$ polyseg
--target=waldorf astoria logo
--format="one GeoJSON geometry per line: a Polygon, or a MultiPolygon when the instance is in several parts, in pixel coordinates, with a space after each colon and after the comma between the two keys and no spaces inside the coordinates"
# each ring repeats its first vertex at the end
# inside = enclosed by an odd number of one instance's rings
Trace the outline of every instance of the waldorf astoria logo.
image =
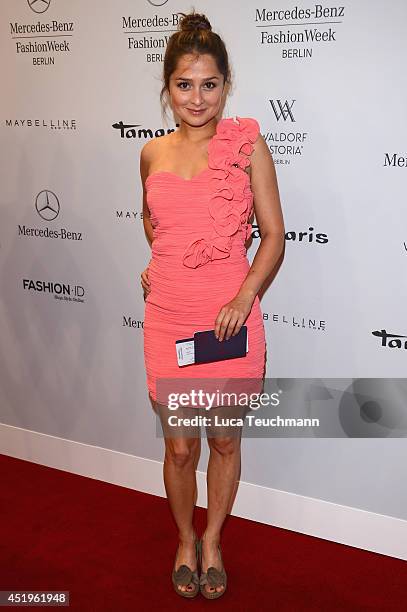
{"type": "Polygon", "coordinates": [[[296,6],[291,9],[281,7],[271,10],[263,8],[256,9],[254,13],[254,23],[258,33],[257,39],[260,47],[271,46],[279,51],[282,58],[298,60],[305,58],[311,58],[315,47],[322,45],[333,44],[337,42],[338,31],[345,18],[345,6],[327,7],[316,3],[310,8],[300,8],[296,6]]]}
{"type": "Polygon", "coordinates": [[[292,125],[297,121],[295,104],[297,99],[268,99],[268,105],[273,123],[273,126],[265,130],[262,134],[273,156],[273,160],[276,165],[279,164],[289,165],[294,158],[298,156],[302,156],[304,152],[304,148],[309,136],[308,132],[297,129],[292,125]]]}
{"type": "Polygon", "coordinates": [[[401,334],[397,334],[388,332],[384,329],[372,331],[372,335],[380,339],[381,341],[379,346],[392,349],[398,349],[407,350],[407,336],[401,334]]]}
{"type": "Polygon", "coordinates": [[[277,121],[283,120],[284,121],[290,120],[291,122],[295,122],[293,108],[295,101],[294,99],[289,100],[273,99],[269,99],[269,102],[273,110],[275,117],[277,121]]]}
{"type": "Polygon", "coordinates": [[[85,301],[85,290],[83,286],[61,281],[27,278],[23,278],[21,281],[23,290],[28,292],[31,294],[42,294],[53,297],[54,299],[62,301],[84,303],[85,301]]]}
{"type": "Polygon", "coordinates": [[[11,39],[15,46],[15,50],[17,57],[23,57],[28,59],[33,66],[46,66],[55,65],[58,57],[71,52],[72,38],[74,34],[75,26],[74,21],[48,20],[43,20],[43,15],[49,7],[50,2],[42,0],[28,0],[28,6],[32,12],[37,13],[37,21],[23,23],[16,21],[10,21],[9,26],[11,39]]]}

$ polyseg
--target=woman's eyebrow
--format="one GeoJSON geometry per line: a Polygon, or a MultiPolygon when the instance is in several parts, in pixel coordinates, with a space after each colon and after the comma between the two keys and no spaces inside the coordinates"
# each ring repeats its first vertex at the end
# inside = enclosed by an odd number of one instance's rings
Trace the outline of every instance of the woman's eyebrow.
{"type": "MultiPolygon", "coordinates": [[[[174,80],[192,81],[194,79],[190,79],[185,77],[178,77],[174,80]]],[[[212,77],[207,77],[202,79],[203,81],[213,79],[219,79],[219,77],[217,76],[210,76],[212,77]]]]}

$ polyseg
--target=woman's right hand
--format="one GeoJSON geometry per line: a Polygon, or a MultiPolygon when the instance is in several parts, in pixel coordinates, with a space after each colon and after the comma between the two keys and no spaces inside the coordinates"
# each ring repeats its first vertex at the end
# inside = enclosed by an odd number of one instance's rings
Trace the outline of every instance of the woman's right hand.
{"type": "Polygon", "coordinates": [[[141,283],[144,293],[144,299],[145,301],[146,297],[151,290],[150,282],[148,276],[149,265],[141,274],[141,283]]]}

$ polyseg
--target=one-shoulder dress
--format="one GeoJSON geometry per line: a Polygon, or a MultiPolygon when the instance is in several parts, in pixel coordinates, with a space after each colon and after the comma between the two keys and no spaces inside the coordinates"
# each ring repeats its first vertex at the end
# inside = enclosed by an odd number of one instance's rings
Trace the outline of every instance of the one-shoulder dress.
{"type": "Polygon", "coordinates": [[[258,296],[256,296],[249,315],[244,323],[247,327],[249,351],[244,357],[180,366],[177,360],[175,340],[191,338],[198,331],[214,329],[216,318],[222,306],[235,297],[250,268],[245,245],[253,230],[249,220],[253,210],[253,196],[249,174],[244,170],[250,163],[250,155],[259,132],[259,125],[256,119],[238,117],[234,118],[223,118],[218,121],[215,133],[208,143],[208,167],[190,179],[185,179],[174,173],[166,171],[152,172],[145,181],[147,202],[154,236],[148,274],[150,282],[150,291],[145,298],[144,335],[144,356],[147,386],[151,398],[157,401],[156,385],[159,378],[247,378],[260,379],[264,377],[266,348],[264,324],[258,296]]]}

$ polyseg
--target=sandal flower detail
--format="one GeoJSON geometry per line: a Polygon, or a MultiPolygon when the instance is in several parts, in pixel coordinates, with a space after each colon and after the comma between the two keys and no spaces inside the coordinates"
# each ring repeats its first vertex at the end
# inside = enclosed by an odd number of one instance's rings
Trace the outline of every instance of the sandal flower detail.
{"type": "MultiPolygon", "coordinates": [[[[208,567],[207,572],[201,572],[199,583],[200,592],[206,599],[215,599],[220,597],[225,593],[227,585],[227,575],[223,563],[220,545],[218,545],[219,556],[222,564],[222,569],[219,570],[212,566],[208,567]],[[207,590],[205,584],[215,589],[215,590],[211,592],[207,590]],[[217,591],[216,592],[216,587],[224,586],[221,591],[217,591]]],[[[200,565],[202,568],[202,539],[199,542],[199,559],[200,565]]]]}
{"type": "MultiPolygon", "coordinates": [[[[198,594],[199,590],[199,583],[198,570],[192,571],[187,565],[183,564],[175,571],[175,563],[174,568],[172,572],[172,581],[175,591],[181,596],[187,598],[194,598],[198,594]],[[193,589],[188,591],[188,590],[183,591],[177,587],[180,586],[188,586],[189,584],[193,584],[193,589]]],[[[197,559],[199,555],[199,543],[197,539],[195,544],[197,559]]]]}

